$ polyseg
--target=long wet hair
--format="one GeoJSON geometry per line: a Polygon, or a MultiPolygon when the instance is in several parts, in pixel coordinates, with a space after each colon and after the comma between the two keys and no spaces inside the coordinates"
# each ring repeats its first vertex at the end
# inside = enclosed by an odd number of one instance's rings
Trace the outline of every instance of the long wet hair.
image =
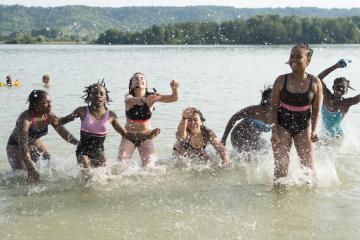
{"type": "MultiPolygon", "coordinates": [[[[91,103],[91,96],[90,98],[91,92],[92,90],[98,87],[103,87],[105,89],[106,97],[106,103],[112,102],[112,100],[109,96],[109,90],[107,90],[106,85],[104,81],[104,79],[101,80],[103,81],[98,81],[98,83],[95,83],[86,87],[85,86],[84,95],[80,97],[85,100],[83,101],[88,105],[92,104],[91,103]]],[[[106,104],[105,105],[106,107],[106,104]]]]}
{"type": "Polygon", "coordinates": [[[29,102],[28,110],[30,110],[35,111],[37,106],[48,94],[46,91],[42,90],[33,90],[29,95],[27,101],[28,104],[29,102]]]}
{"type": "Polygon", "coordinates": [[[260,91],[262,96],[260,105],[263,106],[267,105],[268,103],[269,105],[269,102],[267,102],[267,98],[268,99],[271,97],[272,93],[272,86],[268,85],[269,86],[265,86],[263,90],[260,91]]]}
{"type": "Polygon", "coordinates": [[[308,58],[311,59],[311,58],[313,54],[313,49],[311,49],[308,43],[299,43],[295,45],[292,49],[302,49],[306,50],[307,54],[306,52],[308,58]]]}
{"type": "MultiPolygon", "coordinates": [[[[137,72],[133,74],[129,81],[129,95],[130,93],[133,97],[134,95],[134,89],[131,88],[131,85],[133,80],[135,76],[135,75],[140,74],[144,76],[146,82],[146,86],[147,84],[148,86],[147,81],[144,74],[141,72],[137,72]]],[[[157,91],[154,87],[153,89],[153,92],[150,92],[147,87],[145,90],[145,96],[149,96],[148,95],[157,93],[157,91]]]]}

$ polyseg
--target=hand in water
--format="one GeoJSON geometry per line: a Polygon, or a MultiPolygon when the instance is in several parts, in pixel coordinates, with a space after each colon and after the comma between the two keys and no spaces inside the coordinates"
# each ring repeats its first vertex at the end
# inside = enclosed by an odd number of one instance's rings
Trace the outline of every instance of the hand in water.
{"type": "Polygon", "coordinates": [[[341,59],[336,63],[340,66],[338,67],[344,68],[350,63],[353,61],[349,59],[341,59]]]}
{"type": "Polygon", "coordinates": [[[316,132],[311,132],[311,141],[313,142],[317,142],[319,140],[318,135],[316,132]]]}
{"type": "Polygon", "coordinates": [[[39,173],[34,169],[36,168],[31,168],[33,169],[28,170],[28,176],[27,181],[31,183],[34,183],[39,181],[40,179],[39,173]]]}
{"type": "Polygon", "coordinates": [[[233,162],[229,160],[224,161],[222,163],[222,167],[226,168],[230,168],[233,167],[233,162]]]}
{"type": "Polygon", "coordinates": [[[280,138],[279,138],[278,134],[273,132],[271,138],[271,142],[275,144],[280,142],[280,138]]]}

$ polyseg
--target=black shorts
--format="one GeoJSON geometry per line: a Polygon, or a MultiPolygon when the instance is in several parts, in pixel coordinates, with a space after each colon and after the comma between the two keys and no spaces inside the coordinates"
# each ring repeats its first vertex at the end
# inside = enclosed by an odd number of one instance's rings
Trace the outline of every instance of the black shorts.
{"type": "Polygon", "coordinates": [[[310,123],[311,114],[311,110],[309,110],[298,112],[289,111],[289,110],[282,108],[281,107],[278,111],[278,124],[286,130],[293,136],[294,136],[305,130],[305,129],[309,127],[310,123]]]}
{"type": "Polygon", "coordinates": [[[79,158],[83,155],[85,155],[91,159],[92,165],[96,166],[100,166],[103,162],[105,158],[104,150],[104,146],[103,144],[106,136],[98,136],[90,135],[84,132],[81,132],[80,141],[77,147],[76,152],[76,156],[79,164],[81,163],[79,158]]]}

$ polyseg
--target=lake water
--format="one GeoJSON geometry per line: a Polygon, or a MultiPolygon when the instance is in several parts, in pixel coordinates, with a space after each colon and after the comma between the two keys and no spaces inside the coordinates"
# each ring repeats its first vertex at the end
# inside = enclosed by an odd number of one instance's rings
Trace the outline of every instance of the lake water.
{"type": "MultiPolygon", "coordinates": [[[[216,169],[197,164],[185,169],[175,168],[170,160],[175,131],[183,109],[188,106],[194,106],[200,109],[207,120],[205,124],[221,137],[228,119],[237,111],[246,106],[260,103],[260,91],[264,86],[273,83],[276,76],[290,71],[286,63],[292,46],[102,46],[80,45],[0,45],[0,77],[3,82],[6,75],[11,74],[22,81],[23,88],[0,88],[0,117],[1,121],[0,144],[0,239],[357,239],[360,235],[358,225],[360,218],[360,163],[359,150],[360,107],[354,106],[349,112],[344,121],[346,136],[345,142],[337,149],[317,148],[317,186],[309,187],[304,184],[305,175],[299,169],[297,156],[292,153],[287,192],[278,194],[272,190],[273,159],[271,151],[255,156],[253,162],[245,162],[241,156],[231,155],[235,165],[234,169],[216,169]],[[179,102],[170,104],[157,104],[152,120],[152,126],[161,128],[162,132],[155,141],[160,171],[145,171],[138,167],[138,153],[129,169],[117,176],[107,177],[103,169],[98,169],[93,183],[85,186],[79,176],[75,158],[75,147],[63,141],[52,128],[44,139],[51,151],[53,159],[50,163],[40,162],[41,182],[36,185],[27,185],[21,173],[13,174],[7,161],[5,149],[8,137],[20,112],[27,108],[26,99],[32,89],[42,89],[41,78],[43,74],[50,74],[54,83],[49,90],[53,103],[53,111],[62,117],[84,103],[81,98],[84,87],[104,78],[113,100],[109,108],[117,113],[121,122],[125,123],[123,98],[126,93],[130,76],[138,70],[146,74],[150,87],[154,87],[161,93],[171,93],[169,84],[172,79],[178,79],[181,85],[179,102]]],[[[358,66],[360,62],[360,45],[333,45],[329,46],[314,46],[314,56],[308,71],[316,75],[342,57],[353,59],[349,67],[337,70],[326,78],[329,87],[335,77],[344,76],[348,78],[355,89],[360,89],[358,78],[358,66]]],[[[120,136],[111,129],[105,143],[106,154],[110,164],[115,162],[120,136]]],[[[80,121],[65,126],[78,137],[80,121]]],[[[349,96],[356,95],[360,91],[349,91],[349,96]]],[[[227,146],[231,152],[230,139],[227,146]]]]}

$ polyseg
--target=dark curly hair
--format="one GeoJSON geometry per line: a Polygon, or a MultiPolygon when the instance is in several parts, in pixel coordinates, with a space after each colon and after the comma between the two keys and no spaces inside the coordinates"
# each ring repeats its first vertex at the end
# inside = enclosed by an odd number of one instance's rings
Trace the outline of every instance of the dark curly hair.
{"type": "Polygon", "coordinates": [[[260,91],[262,96],[260,105],[265,106],[267,104],[269,104],[269,102],[267,102],[267,100],[270,96],[271,98],[272,92],[272,86],[268,85],[269,86],[265,86],[263,90],[260,91]]]}
{"type": "Polygon", "coordinates": [[[48,94],[46,91],[42,90],[33,90],[29,95],[27,101],[27,103],[29,103],[28,109],[34,111],[36,107],[48,94]]]}
{"type": "Polygon", "coordinates": [[[84,94],[84,95],[80,97],[85,100],[83,101],[88,105],[90,105],[91,101],[90,95],[92,90],[97,88],[99,87],[103,87],[105,89],[106,97],[106,103],[112,102],[112,100],[109,96],[109,90],[107,90],[106,85],[104,81],[104,79],[101,80],[103,81],[98,81],[98,83],[95,83],[89,86],[85,87],[84,94]]]}

